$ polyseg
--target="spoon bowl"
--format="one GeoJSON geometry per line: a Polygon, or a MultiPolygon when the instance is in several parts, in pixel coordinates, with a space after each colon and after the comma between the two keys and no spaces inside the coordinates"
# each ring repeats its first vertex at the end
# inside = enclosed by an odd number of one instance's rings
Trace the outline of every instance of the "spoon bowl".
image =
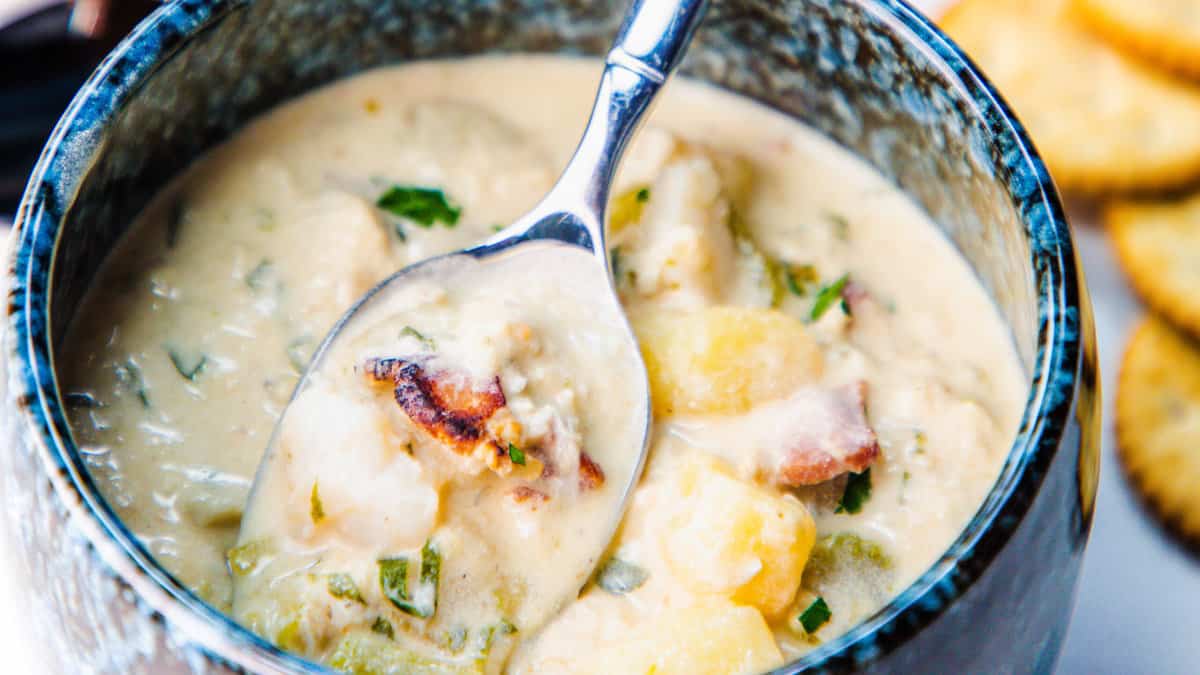
{"type": "Polygon", "coordinates": [[[396,633],[450,631],[485,617],[488,656],[498,625],[531,635],[578,593],[604,555],[644,464],[651,424],[648,381],[637,343],[615,291],[604,232],[605,210],[617,163],[630,138],[685,48],[705,9],[705,0],[635,0],[612,47],[583,139],[554,188],[531,212],[481,245],[406,267],[374,288],[341,318],[318,348],[281,417],[255,477],[236,548],[252,561],[235,579],[234,615],[277,634],[293,621],[290,597],[304,594],[303,578],[338,578],[342,593],[401,612],[396,633]]]}

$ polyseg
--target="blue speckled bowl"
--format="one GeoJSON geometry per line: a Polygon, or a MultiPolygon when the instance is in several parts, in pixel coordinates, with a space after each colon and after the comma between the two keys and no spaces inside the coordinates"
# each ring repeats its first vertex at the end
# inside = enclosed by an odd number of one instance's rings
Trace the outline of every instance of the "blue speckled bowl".
{"type": "MultiPolygon", "coordinates": [[[[102,260],[149,197],[179,170],[257,113],[321,84],[381,63],[486,52],[541,51],[601,54],[624,3],[535,0],[178,0],[164,5],[113,52],[79,93],[46,146],[21,206],[10,273],[8,451],[2,455],[6,499],[27,574],[37,581],[28,614],[31,631],[45,640],[45,654],[61,672],[300,671],[317,670],[242,630],[177,583],[119,521],[94,486],[62,413],[54,366],[66,328],[102,260]]],[[[964,253],[1008,320],[1031,383],[1022,427],[996,486],[960,538],[919,580],[869,620],[780,671],[1041,672],[1051,670],[1067,625],[1079,565],[1089,528],[1097,475],[1097,378],[1091,312],[1059,199],[1032,145],[1004,103],[956,47],[921,15],[896,0],[731,0],[716,2],[682,70],[755,98],[811,124],[869,162],[913,196],[964,253]]]]}

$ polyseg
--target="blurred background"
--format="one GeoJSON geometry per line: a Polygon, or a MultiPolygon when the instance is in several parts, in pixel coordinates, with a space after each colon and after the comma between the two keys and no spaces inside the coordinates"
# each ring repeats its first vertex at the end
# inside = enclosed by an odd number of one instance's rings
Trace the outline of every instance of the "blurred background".
{"type": "MultiPolygon", "coordinates": [[[[1200,671],[1200,641],[1195,638],[1195,608],[1200,597],[1200,560],[1172,538],[1143,507],[1122,472],[1114,451],[1112,402],[1122,350],[1132,327],[1144,311],[1122,276],[1089,200],[1069,198],[1079,247],[1095,302],[1105,400],[1102,472],[1096,518],[1079,591],[1078,605],[1059,666],[1060,673],[1187,673],[1200,671]]],[[[74,3],[43,0],[0,0],[0,228],[8,225],[43,141],[75,92],[105,53],[157,4],[147,0],[80,0],[74,3]]],[[[22,636],[21,596],[34,591],[33,580],[13,579],[0,568],[0,648],[6,673],[44,672],[22,636]]],[[[954,0],[915,0],[913,4],[936,19],[954,0]]],[[[1200,12],[1200,0],[1178,4],[1200,12]]],[[[1027,0],[991,0],[998,4],[1027,0]]]]}

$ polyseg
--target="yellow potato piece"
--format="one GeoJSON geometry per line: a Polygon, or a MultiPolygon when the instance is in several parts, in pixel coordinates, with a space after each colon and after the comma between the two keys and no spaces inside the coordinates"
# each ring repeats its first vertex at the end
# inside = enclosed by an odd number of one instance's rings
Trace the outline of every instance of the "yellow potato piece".
{"type": "Polygon", "coordinates": [[[769,618],[780,616],[793,601],[815,539],[815,524],[805,507],[795,497],[778,495],[730,475],[718,462],[706,458],[693,461],[683,469],[677,483],[679,494],[672,513],[666,521],[662,541],[663,553],[675,574],[696,592],[723,595],[740,604],[753,605],[769,618]]]}
{"type": "Polygon", "coordinates": [[[727,601],[712,599],[687,607],[669,609],[649,618],[645,624],[639,626],[636,635],[609,654],[602,655],[604,665],[596,672],[665,675],[732,675],[760,673],[782,666],[783,658],[771,632],[761,614],[752,607],[738,606],[727,601]]]}
{"type": "Polygon", "coordinates": [[[655,414],[662,416],[679,414],[734,413],[744,412],[755,404],[785,396],[801,385],[813,381],[820,375],[822,364],[820,349],[799,320],[776,310],[726,306],[720,306],[685,312],[658,312],[635,317],[634,325],[648,370],[655,414]]]}
{"type": "Polygon", "coordinates": [[[1055,180],[1064,188],[1095,192],[1117,189],[1146,190],[1183,185],[1200,175],[1200,95],[1200,90],[1146,66],[1108,43],[1081,21],[1067,0],[965,0],[952,8],[942,21],[945,30],[974,58],[1013,106],[1044,157],[1055,180]]]}

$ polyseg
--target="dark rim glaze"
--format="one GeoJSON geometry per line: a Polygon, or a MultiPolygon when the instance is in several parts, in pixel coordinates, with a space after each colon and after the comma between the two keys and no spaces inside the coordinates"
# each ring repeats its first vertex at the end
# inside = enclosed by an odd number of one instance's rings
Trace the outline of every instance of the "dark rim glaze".
{"type": "MultiPolygon", "coordinates": [[[[132,32],[105,60],[80,91],[52,133],[30,181],[19,211],[10,268],[10,335],[8,352],[10,385],[25,427],[59,497],[105,563],[130,585],[147,608],[199,644],[206,653],[223,662],[250,669],[325,673],[323,668],[279,650],[198,598],[163,568],[123,524],[96,488],[69,433],[54,373],[49,324],[49,283],[61,221],[72,195],[62,192],[77,184],[101,138],[101,130],[154,68],[211,20],[242,4],[244,0],[176,0],[160,8],[132,32]]],[[[1064,213],[1051,179],[1020,123],[971,61],[929,20],[901,0],[863,0],[862,5],[902,29],[904,38],[918,43],[969,99],[978,118],[986,124],[1010,194],[1029,238],[1038,305],[1038,349],[1031,375],[1030,394],[1018,434],[994,487],[956,541],[921,577],[868,620],[775,672],[782,673],[850,669],[866,665],[897,648],[943,613],[983,573],[1023,519],[1046,474],[1070,418],[1076,387],[1075,374],[1082,357],[1079,275],[1064,213]]]]}

